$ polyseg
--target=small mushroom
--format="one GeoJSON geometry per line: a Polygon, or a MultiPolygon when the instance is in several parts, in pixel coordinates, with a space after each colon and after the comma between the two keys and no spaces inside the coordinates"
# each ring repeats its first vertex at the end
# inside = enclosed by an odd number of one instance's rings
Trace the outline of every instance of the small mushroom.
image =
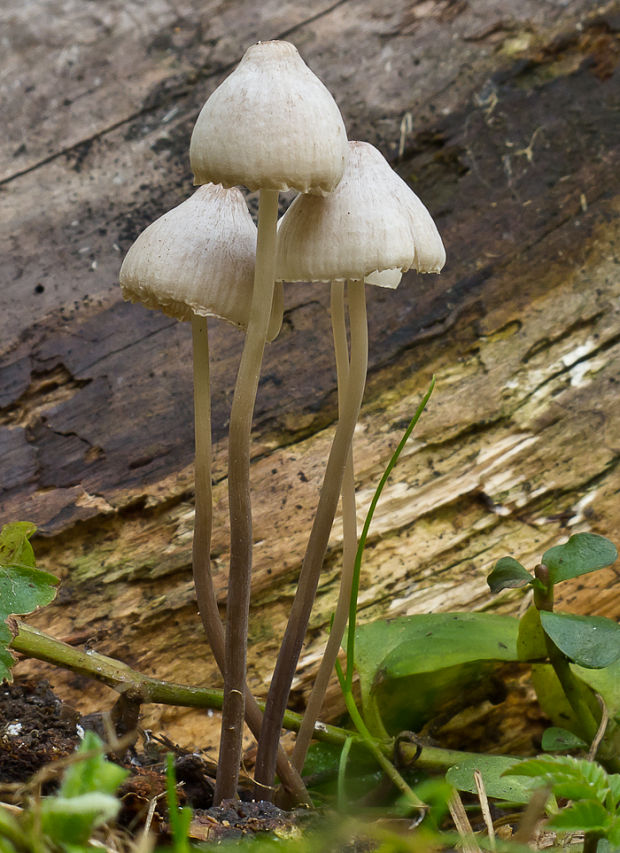
{"type": "Polygon", "coordinates": [[[398,285],[401,273],[414,266],[419,272],[438,272],[445,260],[445,250],[433,220],[421,201],[392,170],[378,150],[367,143],[351,141],[345,174],[334,193],[324,198],[299,196],[279,222],[277,278],[288,281],[331,281],[334,336],[339,378],[339,419],[321,489],[319,503],[301,569],[298,585],[268,696],[257,757],[256,779],[263,785],[270,785],[276,768],[269,762],[273,740],[278,737],[289,693],[316,591],[340,492],[343,487],[343,526],[346,539],[341,592],[326,648],[297,741],[293,764],[301,768],[346,624],[356,542],[351,541],[355,531],[355,508],[352,464],[348,462],[366,378],[367,340],[364,281],[390,287],[398,285]],[[347,349],[343,307],[344,281],[348,281],[348,300],[350,327],[350,358],[345,366],[347,349]]]}
{"type": "MultiPolygon", "coordinates": [[[[224,630],[220,617],[211,573],[210,548],[212,523],[210,378],[207,316],[222,318],[242,329],[247,328],[253,284],[256,246],[256,228],[240,191],[208,183],[195,191],[191,197],[149,225],[129,249],[120,270],[120,282],[124,298],[164,312],[175,319],[191,321],[193,342],[195,428],[196,457],[195,462],[195,524],[193,548],[193,573],[199,610],[208,641],[220,670],[224,671],[224,630]]],[[[305,787],[281,750],[278,757],[278,771],[285,785],[299,799],[305,798],[305,787]]],[[[251,730],[258,736],[262,721],[262,712],[247,690],[246,713],[251,730]]],[[[269,319],[268,339],[272,340],[280,329],[282,317],[281,286],[269,319]]]]}
{"type": "Polygon", "coordinates": [[[251,46],[237,67],[205,103],[192,134],[190,157],[196,184],[217,180],[227,186],[242,184],[252,190],[260,190],[256,264],[250,317],[232,405],[229,436],[229,491],[231,546],[227,606],[223,712],[215,802],[235,796],[241,757],[252,553],[252,522],[250,488],[250,432],[274,286],[278,192],[292,188],[302,192],[326,193],[332,191],[342,176],[347,152],[346,134],[340,113],[331,95],[302,60],[293,44],[272,40],[251,46]]]}

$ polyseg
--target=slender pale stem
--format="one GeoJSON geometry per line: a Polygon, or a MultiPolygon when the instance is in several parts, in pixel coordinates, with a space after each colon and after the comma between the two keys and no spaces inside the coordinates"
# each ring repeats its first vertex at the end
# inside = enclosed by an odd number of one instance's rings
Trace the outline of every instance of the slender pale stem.
{"type": "MultiPolygon", "coordinates": [[[[307,705],[296,741],[292,759],[293,766],[301,772],[309,745],[313,737],[315,723],[319,717],[322,705],[338,654],[347,622],[357,547],[357,526],[353,454],[351,446],[346,461],[342,487],[343,555],[340,591],[329,636],[307,705]]],[[[345,394],[349,376],[349,355],[347,341],[343,282],[333,282],[331,286],[331,315],[337,371],[339,415],[342,416],[345,394]]]]}
{"type": "Polygon", "coordinates": [[[198,606],[207,638],[219,667],[223,666],[224,654],[224,637],[214,587],[211,570],[210,552],[212,525],[212,484],[211,480],[212,460],[210,385],[208,331],[206,317],[193,316],[192,325],[194,372],[195,475],[195,515],[193,549],[193,574],[198,606]]]}
{"type": "Polygon", "coordinates": [[[260,190],[255,274],[250,316],[233,399],[229,435],[229,456],[228,477],[231,541],[226,623],[224,698],[219,760],[214,802],[233,798],[236,794],[241,759],[247,659],[247,643],[252,561],[252,519],[250,489],[250,438],[254,407],[273,297],[278,201],[278,191],[260,190]]]}
{"type": "MultiPolygon", "coordinates": [[[[207,639],[220,671],[224,672],[225,646],[224,629],[220,618],[211,569],[210,552],[212,521],[212,486],[211,481],[212,459],[208,331],[206,318],[195,316],[192,321],[194,377],[195,442],[196,448],[195,471],[195,520],[193,550],[193,573],[199,611],[207,639]]],[[[278,773],[286,790],[298,801],[310,803],[307,792],[299,774],[294,771],[284,750],[278,749],[278,773]]],[[[246,685],[245,692],[245,712],[246,720],[254,736],[258,738],[262,722],[262,712],[246,685]]]]}
{"type": "Polygon", "coordinates": [[[256,794],[261,795],[267,786],[272,786],[274,777],[276,749],[291,685],[303,643],[340,494],[345,466],[360,408],[365,384],[367,367],[367,327],[364,282],[354,282],[349,287],[349,309],[351,336],[351,362],[342,415],[339,420],[328,460],[318,505],[301,570],[297,589],[268,695],[258,748],[255,776],[258,783],[256,794]]]}

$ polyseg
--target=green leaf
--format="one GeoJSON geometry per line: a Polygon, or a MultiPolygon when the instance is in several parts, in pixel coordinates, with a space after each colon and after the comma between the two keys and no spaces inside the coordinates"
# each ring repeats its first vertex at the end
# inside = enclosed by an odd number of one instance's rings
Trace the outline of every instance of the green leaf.
{"type": "Polygon", "coordinates": [[[556,796],[577,800],[582,799],[592,799],[603,803],[609,789],[608,776],[604,769],[598,764],[584,759],[579,759],[569,756],[542,756],[537,758],[524,760],[506,773],[512,776],[526,776],[537,780],[540,785],[549,785],[556,796]]]}
{"type": "Polygon", "coordinates": [[[617,551],[615,546],[606,538],[596,534],[588,533],[581,533],[571,536],[567,543],[549,549],[543,554],[542,562],[549,570],[549,578],[553,584],[591,572],[610,565],[617,559],[617,551]]]}
{"type": "Polygon", "coordinates": [[[120,784],[128,776],[128,771],[107,760],[102,751],[102,742],[94,732],[87,731],[77,753],[82,754],[97,750],[98,754],[71,765],[66,771],[60,791],[60,795],[65,798],[77,797],[87,793],[98,792],[109,794],[114,794],[120,784]]]}
{"type": "Polygon", "coordinates": [[[611,620],[603,617],[541,611],[540,617],[543,628],[559,649],[571,660],[583,667],[597,669],[606,667],[620,659],[620,626],[611,620]]]}
{"type": "Polygon", "coordinates": [[[36,526],[30,522],[15,522],[3,526],[0,532],[0,566],[18,564],[31,567],[35,566],[34,552],[29,540],[36,530],[36,526]]]}
{"type": "Polygon", "coordinates": [[[94,828],[116,817],[120,807],[119,801],[111,795],[97,792],[93,792],[74,797],[51,797],[43,800],[41,804],[41,820],[43,833],[54,841],[65,844],[83,844],[87,842],[94,828]]]}
{"type": "Polygon", "coordinates": [[[608,777],[608,781],[611,794],[615,808],[617,808],[620,803],[620,774],[610,774],[608,777]]]}
{"type": "Polygon", "coordinates": [[[380,716],[388,731],[394,732],[409,729],[417,730],[442,707],[456,701],[462,707],[467,704],[471,690],[486,691],[493,689],[489,674],[498,661],[513,661],[517,659],[516,643],[518,621],[512,617],[477,613],[416,615],[387,621],[381,620],[359,627],[356,632],[356,666],[360,675],[363,707],[367,724],[378,735],[384,734],[380,716]]]}
{"type": "Polygon", "coordinates": [[[86,844],[94,828],[116,816],[120,807],[119,801],[112,795],[129,772],[107,760],[102,751],[102,742],[96,734],[89,731],[85,736],[76,754],[81,755],[95,751],[96,754],[70,765],[66,771],[58,795],[44,799],[41,805],[42,830],[53,840],[64,845],[86,844]]]}
{"type": "Polygon", "coordinates": [[[17,522],[4,526],[0,532],[0,680],[11,680],[11,669],[15,661],[8,648],[13,637],[10,627],[5,623],[9,616],[29,614],[36,609],[51,602],[56,594],[56,588],[59,582],[58,578],[47,572],[36,569],[34,554],[29,539],[36,530],[35,525],[29,522],[17,522]]]}
{"type": "Polygon", "coordinates": [[[519,805],[528,803],[537,785],[526,779],[506,778],[506,772],[515,767],[515,762],[519,760],[509,756],[480,755],[470,757],[449,769],[445,778],[458,790],[476,794],[477,790],[473,773],[476,769],[481,773],[487,795],[494,798],[519,805]]]}
{"type": "Polygon", "coordinates": [[[494,568],[487,578],[487,582],[492,593],[496,593],[507,588],[517,588],[525,586],[532,583],[534,579],[521,563],[511,557],[504,557],[497,562],[494,568]]]}
{"type": "Polygon", "coordinates": [[[546,752],[565,751],[580,748],[587,748],[587,743],[572,732],[563,728],[551,726],[544,731],[542,738],[542,747],[546,752]]]}
{"type": "Polygon", "coordinates": [[[606,832],[610,823],[610,815],[602,804],[591,800],[587,800],[571,804],[553,816],[547,824],[547,828],[562,832],[606,832]]]}

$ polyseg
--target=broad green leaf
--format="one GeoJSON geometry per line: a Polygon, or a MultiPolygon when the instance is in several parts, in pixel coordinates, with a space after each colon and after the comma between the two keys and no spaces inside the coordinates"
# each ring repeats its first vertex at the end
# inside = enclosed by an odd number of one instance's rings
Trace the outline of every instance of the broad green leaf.
{"type": "Polygon", "coordinates": [[[473,772],[477,770],[481,773],[487,795],[497,799],[520,805],[528,803],[536,786],[531,780],[523,778],[507,777],[504,773],[514,767],[518,759],[510,756],[481,755],[470,757],[450,768],[446,775],[446,779],[458,790],[476,794],[477,791],[473,772]]]}
{"type": "Polygon", "coordinates": [[[30,567],[13,565],[13,566],[0,566],[0,618],[4,620],[10,615],[24,615],[30,613],[38,607],[50,603],[56,595],[56,587],[60,581],[57,577],[47,572],[30,567]]]}
{"type": "Polygon", "coordinates": [[[77,753],[82,754],[97,750],[98,754],[73,764],[66,771],[60,791],[60,795],[65,798],[77,797],[87,793],[96,792],[108,794],[114,794],[121,782],[127,777],[128,771],[107,760],[102,752],[102,742],[94,732],[87,731],[77,753]]]}
{"type": "Polygon", "coordinates": [[[36,569],[34,555],[28,538],[36,531],[35,525],[28,522],[17,522],[4,526],[0,532],[0,680],[11,680],[11,670],[14,660],[8,648],[12,639],[11,629],[5,624],[8,616],[29,614],[36,609],[51,602],[56,594],[56,588],[59,582],[58,578],[47,572],[36,569]]]}
{"type": "Polygon", "coordinates": [[[565,751],[580,748],[587,748],[587,743],[572,732],[563,728],[551,726],[543,732],[542,741],[542,747],[546,752],[565,751]]]}
{"type": "Polygon", "coordinates": [[[541,611],[541,622],[545,631],[555,644],[569,659],[586,668],[605,668],[620,658],[620,626],[611,620],[603,617],[541,611]]]}
{"type": "Polygon", "coordinates": [[[506,588],[517,588],[525,586],[533,582],[533,576],[526,570],[524,566],[512,557],[504,557],[497,562],[494,568],[487,578],[487,582],[492,593],[497,593],[506,588]]]}
{"type": "Polygon", "coordinates": [[[611,816],[602,804],[591,800],[573,803],[554,815],[548,823],[547,828],[562,832],[606,832],[610,824],[611,816]]]}
{"type": "Polygon", "coordinates": [[[488,675],[497,662],[516,660],[517,621],[513,617],[475,613],[418,615],[387,621],[377,621],[358,628],[356,634],[356,665],[360,676],[363,705],[367,723],[376,734],[383,734],[379,716],[390,732],[406,729],[417,730],[441,708],[456,701],[463,707],[469,702],[471,690],[488,691],[493,687],[488,675]]]}
{"type": "Polygon", "coordinates": [[[549,549],[543,554],[542,562],[549,570],[550,580],[553,584],[591,572],[610,565],[617,559],[617,551],[615,546],[606,538],[596,534],[588,533],[581,533],[571,536],[567,543],[549,549]]]}
{"type": "Polygon", "coordinates": [[[547,651],[544,632],[541,625],[540,616],[540,611],[534,606],[530,606],[519,621],[517,647],[518,659],[522,661],[530,661],[545,660],[547,657],[547,651]]]}
{"type": "Polygon", "coordinates": [[[3,526],[0,532],[0,566],[17,564],[31,567],[35,567],[35,559],[33,550],[29,540],[36,530],[36,526],[30,522],[15,522],[3,526]]]}

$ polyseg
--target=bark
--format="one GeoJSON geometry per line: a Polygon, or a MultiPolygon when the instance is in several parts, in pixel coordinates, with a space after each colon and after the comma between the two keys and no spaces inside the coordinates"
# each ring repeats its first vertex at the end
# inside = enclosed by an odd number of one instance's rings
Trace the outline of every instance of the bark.
{"type": "MultiPolygon", "coordinates": [[[[618,76],[617,3],[593,13],[588,0],[561,4],[394,0],[378,9],[374,0],[308,4],[188,2],[182,13],[166,2],[141,3],[58,4],[57,15],[36,0],[1,12],[11,47],[3,90],[7,133],[0,144],[0,304],[0,389],[1,519],[37,522],[39,563],[63,577],[59,598],[32,621],[62,639],[85,643],[162,679],[218,685],[215,662],[208,666],[192,587],[193,468],[191,337],[189,326],[121,301],[116,281],[123,254],[143,227],[192,192],[187,151],[193,123],[203,102],[252,41],[286,35],[332,91],[344,114],[350,138],[369,140],[380,148],[435,215],[449,254],[442,276],[407,275],[395,293],[369,287],[370,373],[355,450],[360,522],[382,470],[434,372],[438,380],[434,397],[380,504],[363,569],[360,620],[434,610],[520,607],[520,592],[492,599],[484,579],[496,559],[509,553],[533,568],[544,549],[583,529],[617,538],[619,522],[618,314],[618,76]]],[[[267,349],[255,418],[252,471],[255,543],[249,675],[255,691],[265,693],[291,602],[334,429],[337,405],[326,286],[287,286],[284,330],[267,349]]],[[[221,602],[227,583],[226,433],[242,336],[214,321],[211,329],[215,486],[213,569],[221,602]]],[[[339,525],[334,531],[296,686],[298,708],[316,670],[337,595],[341,553],[339,525]]],[[[611,570],[582,578],[562,593],[568,609],[618,617],[617,574],[611,570]]],[[[192,745],[208,726],[197,713],[153,709],[144,722],[192,745]]],[[[80,707],[112,701],[75,677],[53,678],[80,707]]]]}

